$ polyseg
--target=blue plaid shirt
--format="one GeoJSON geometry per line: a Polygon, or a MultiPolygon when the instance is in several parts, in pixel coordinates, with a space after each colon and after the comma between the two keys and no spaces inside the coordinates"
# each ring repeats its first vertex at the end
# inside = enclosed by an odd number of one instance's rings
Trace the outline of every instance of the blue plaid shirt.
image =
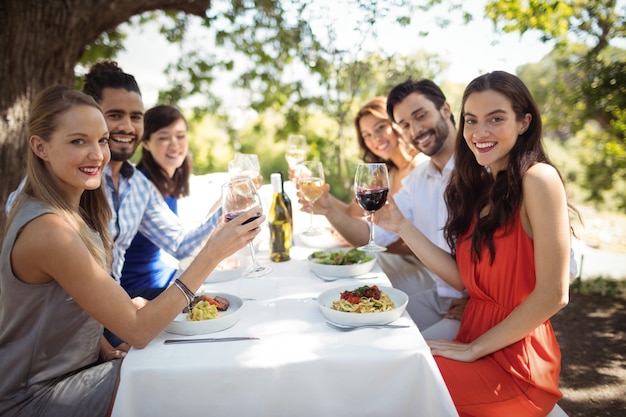
{"type": "Polygon", "coordinates": [[[205,219],[199,226],[191,228],[183,226],[177,216],[169,209],[162,196],[153,184],[147,177],[128,162],[124,162],[120,172],[119,188],[115,190],[110,168],[108,164],[104,171],[105,186],[107,197],[112,207],[113,214],[109,227],[110,234],[114,242],[112,276],[119,282],[125,257],[125,253],[138,231],[160,248],[176,258],[181,259],[190,255],[198,248],[220,221],[221,209],[217,210],[205,219]]]}
{"type": "MultiPolygon", "coordinates": [[[[191,228],[183,226],[178,218],[170,209],[157,189],[147,177],[128,162],[124,162],[120,171],[119,190],[115,189],[111,174],[111,167],[107,165],[104,171],[104,183],[107,197],[112,209],[112,218],[109,225],[109,231],[113,240],[113,256],[112,275],[119,284],[121,277],[126,251],[138,231],[160,248],[176,258],[181,259],[191,255],[219,223],[221,215],[221,207],[204,220],[200,225],[191,228]]],[[[23,180],[18,189],[11,194],[6,202],[5,209],[7,213],[15,198],[24,185],[23,180]]]]}

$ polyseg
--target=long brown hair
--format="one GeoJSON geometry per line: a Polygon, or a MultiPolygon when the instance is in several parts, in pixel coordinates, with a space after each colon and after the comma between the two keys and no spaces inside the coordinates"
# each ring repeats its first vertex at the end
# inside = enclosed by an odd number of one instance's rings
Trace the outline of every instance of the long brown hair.
{"type": "MultiPolygon", "coordinates": [[[[176,169],[174,175],[170,178],[168,174],[155,160],[151,152],[142,147],[141,157],[137,164],[137,168],[142,169],[159,190],[163,196],[171,196],[175,198],[180,198],[189,195],[189,179],[192,171],[190,154],[187,154],[181,166],[176,169]]],[[[141,141],[143,143],[149,141],[152,134],[162,128],[168,126],[178,120],[183,120],[187,127],[187,122],[184,116],[175,107],[164,105],[159,105],[147,110],[144,116],[144,132],[141,141]]]]}
{"type": "MultiPolygon", "coordinates": [[[[73,208],[46,167],[44,161],[38,157],[29,146],[26,158],[26,178],[25,185],[16,198],[10,211],[7,223],[7,228],[28,197],[33,197],[51,206],[55,213],[68,222],[79,235],[92,255],[105,270],[109,271],[112,260],[112,242],[109,234],[108,225],[111,215],[111,211],[102,182],[98,188],[91,190],[86,190],[82,193],[78,212],[73,208]]],[[[58,126],[60,116],[73,109],[80,106],[88,106],[100,110],[99,106],[90,96],[64,86],[53,86],[45,89],[34,99],[30,112],[28,123],[28,137],[37,136],[49,142],[58,126]]],[[[2,238],[7,233],[5,228],[2,238]]]]}
{"type": "Polygon", "coordinates": [[[469,231],[473,220],[477,221],[471,236],[473,253],[480,260],[480,251],[484,244],[489,249],[491,263],[495,258],[494,233],[503,226],[510,230],[517,210],[522,202],[522,178],[529,168],[538,163],[546,163],[552,165],[544,150],[542,143],[542,123],[539,109],[526,85],[517,76],[501,71],[495,71],[477,77],[467,86],[463,95],[460,127],[456,138],[455,159],[455,169],[444,195],[448,212],[448,219],[444,228],[444,235],[454,254],[457,240],[469,231]],[[466,143],[464,137],[464,107],[467,99],[471,94],[492,89],[507,97],[518,121],[527,114],[531,114],[531,121],[526,131],[521,134],[510,152],[507,169],[498,173],[495,179],[488,169],[478,164],[474,155],[466,143]],[[480,215],[488,207],[488,215],[480,215]]]}
{"type": "Polygon", "coordinates": [[[372,99],[363,105],[355,117],[354,121],[359,145],[363,154],[362,158],[364,162],[371,163],[385,163],[389,169],[398,168],[391,160],[385,160],[374,153],[366,146],[360,127],[360,120],[367,115],[371,115],[377,119],[389,121],[393,131],[398,139],[398,146],[403,147],[412,158],[420,152],[411,144],[406,142],[402,137],[400,129],[395,123],[391,121],[386,111],[387,97],[379,96],[372,99]]]}

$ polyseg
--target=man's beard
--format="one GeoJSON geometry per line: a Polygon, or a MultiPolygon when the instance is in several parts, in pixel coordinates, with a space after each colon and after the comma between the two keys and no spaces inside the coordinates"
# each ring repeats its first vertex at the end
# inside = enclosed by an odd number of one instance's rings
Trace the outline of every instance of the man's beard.
{"type": "Polygon", "coordinates": [[[444,118],[440,115],[439,119],[436,124],[433,130],[435,138],[432,144],[429,149],[425,150],[418,145],[414,142],[414,146],[419,150],[428,156],[432,156],[439,152],[439,151],[443,146],[447,138],[450,133],[450,129],[444,118]]]}
{"type": "Polygon", "coordinates": [[[111,161],[124,162],[132,158],[138,146],[138,140],[137,136],[131,133],[127,133],[122,131],[118,131],[111,133],[110,145],[109,147],[111,154],[111,161]],[[121,141],[118,147],[115,139],[115,135],[132,135],[133,137],[132,142],[124,146],[121,141]],[[130,145],[132,149],[128,150],[128,145],[130,145]],[[119,147],[120,149],[116,149],[119,147]]]}
{"type": "Polygon", "coordinates": [[[134,154],[134,150],[131,152],[123,152],[115,151],[111,150],[111,161],[122,162],[126,161],[130,159],[131,159],[134,154]]]}

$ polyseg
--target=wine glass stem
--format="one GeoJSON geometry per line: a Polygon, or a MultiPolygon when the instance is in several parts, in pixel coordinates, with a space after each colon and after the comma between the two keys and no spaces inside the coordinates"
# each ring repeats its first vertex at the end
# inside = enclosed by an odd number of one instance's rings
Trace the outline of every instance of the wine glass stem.
{"type": "Polygon", "coordinates": [[[310,220],[309,231],[312,231],[313,229],[313,211],[311,211],[310,214],[310,220]]]}
{"type": "Polygon", "coordinates": [[[371,211],[370,214],[369,218],[370,224],[370,231],[369,244],[374,244],[374,211],[371,211]]]}
{"type": "Polygon", "coordinates": [[[260,266],[258,263],[256,256],[256,255],[253,244],[251,241],[248,245],[249,247],[253,263],[252,270],[255,270],[259,268],[260,266]]]}

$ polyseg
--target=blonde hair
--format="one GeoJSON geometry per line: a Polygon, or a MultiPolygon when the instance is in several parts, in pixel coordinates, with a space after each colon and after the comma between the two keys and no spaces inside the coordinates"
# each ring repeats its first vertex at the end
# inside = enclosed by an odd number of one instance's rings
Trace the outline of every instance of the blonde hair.
{"type": "MultiPolygon", "coordinates": [[[[79,235],[96,261],[106,270],[110,273],[112,261],[112,243],[108,229],[108,224],[111,217],[111,211],[102,182],[97,189],[84,191],[81,197],[78,212],[73,208],[64,196],[55,179],[48,171],[43,160],[37,156],[32,149],[28,147],[26,162],[26,180],[23,188],[16,198],[10,211],[5,229],[2,238],[16,214],[24,204],[29,196],[48,204],[57,215],[66,221],[79,235]]],[[[28,137],[39,136],[45,141],[50,141],[54,132],[58,127],[60,116],[73,109],[80,106],[88,106],[101,110],[94,99],[83,93],[64,86],[52,86],[42,91],[33,101],[28,122],[28,137]]]]}

